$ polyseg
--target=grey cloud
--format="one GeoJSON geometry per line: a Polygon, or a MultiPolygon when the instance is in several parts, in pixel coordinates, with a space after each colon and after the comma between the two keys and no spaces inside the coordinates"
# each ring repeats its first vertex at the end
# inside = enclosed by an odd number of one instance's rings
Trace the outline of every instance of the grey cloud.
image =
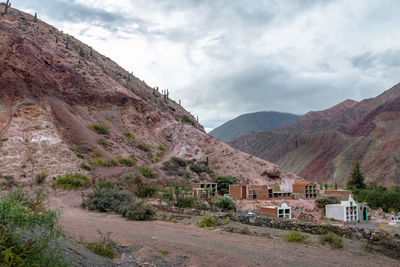
{"type": "Polygon", "coordinates": [[[362,70],[366,70],[376,68],[380,66],[387,67],[396,67],[394,68],[400,67],[400,49],[387,49],[381,52],[375,52],[369,51],[351,58],[351,61],[354,67],[362,70]]]}

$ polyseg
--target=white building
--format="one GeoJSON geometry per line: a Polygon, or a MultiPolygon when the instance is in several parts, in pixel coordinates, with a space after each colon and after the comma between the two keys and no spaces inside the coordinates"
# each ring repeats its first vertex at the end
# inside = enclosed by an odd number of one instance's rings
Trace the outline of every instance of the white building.
{"type": "Polygon", "coordinates": [[[348,201],[341,201],[341,204],[330,204],[325,206],[326,212],[326,217],[341,221],[348,222],[359,222],[358,206],[354,200],[353,199],[351,195],[350,194],[348,201]]]}

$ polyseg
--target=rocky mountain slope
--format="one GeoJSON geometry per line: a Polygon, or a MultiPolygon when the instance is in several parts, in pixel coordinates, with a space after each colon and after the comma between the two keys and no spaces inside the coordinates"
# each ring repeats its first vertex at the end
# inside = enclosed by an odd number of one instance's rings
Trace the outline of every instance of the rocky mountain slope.
{"type": "Polygon", "coordinates": [[[347,100],[327,110],[307,113],[296,124],[273,131],[268,131],[253,133],[235,140],[230,143],[234,147],[246,152],[278,164],[290,171],[294,172],[307,179],[332,182],[345,183],[355,161],[360,160],[362,170],[369,181],[375,180],[379,183],[387,185],[400,184],[400,83],[377,97],[358,102],[347,100]]]}
{"type": "Polygon", "coordinates": [[[227,122],[216,128],[208,133],[217,139],[224,142],[228,142],[233,140],[239,137],[256,131],[273,130],[277,129],[286,125],[294,124],[299,120],[301,116],[288,113],[284,113],[271,111],[263,111],[259,112],[251,113],[241,115],[227,122]]]}
{"type": "Polygon", "coordinates": [[[208,180],[217,175],[231,175],[239,178],[239,180],[287,186],[299,177],[282,169],[278,166],[234,149],[206,134],[202,126],[196,122],[193,116],[174,101],[170,99],[164,91],[149,87],[142,81],[120,67],[116,63],[74,38],[30,15],[10,8],[8,14],[0,17],[0,171],[3,176],[13,176],[16,184],[31,185],[35,183],[34,177],[43,170],[50,175],[45,184],[50,185],[52,178],[67,173],[77,172],[86,174],[95,180],[117,178],[128,172],[139,173],[137,168],[142,167],[143,178],[162,185],[171,180],[188,180],[194,182],[208,180]],[[190,168],[174,172],[174,163],[169,160],[174,156],[190,160],[190,168]],[[264,173],[280,173],[279,178],[271,179],[264,173]],[[171,163],[169,170],[164,167],[167,161],[171,163]]]}

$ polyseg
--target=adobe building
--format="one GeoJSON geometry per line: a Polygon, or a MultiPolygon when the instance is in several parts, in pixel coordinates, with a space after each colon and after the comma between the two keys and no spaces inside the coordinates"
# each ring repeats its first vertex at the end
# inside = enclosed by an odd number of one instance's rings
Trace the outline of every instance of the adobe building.
{"type": "Polygon", "coordinates": [[[291,196],[291,192],[281,192],[273,191],[273,189],[268,187],[267,185],[229,185],[229,196],[236,199],[262,200],[266,200],[276,198],[276,199],[285,198],[290,198],[291,196]]]}
{"type": "Polygon", "coordinates": [[[289,207],[286,203],[282,203],[282,205],[280,206],[268,206],[260,207],[260,215],[264,216],[280,218],[286,218],[291,219],[291,207],[289,207]]]}
{"type": "Polygon", "coordinates": [[[317,198],[319,193],[318,192],[319,189],[317,184],[310,182],[297,182],[293,184],[292,187],[293,198],[297,199],[299,198],[308,199],[312,199],[317,198]]]}
{"type": "Polygon", "coordinates": [[[207,194],[208,191],[213,197],[217,195],[217,183],[193,183],[191,184],[193,191],[193,196],[199,198],[204,198],[205,194],[207,194]]]}
{"type": "Polygon", "coordinates": [[[341,204],[330,204],[325,206],[326,212],[326,217],[337,220],[345,222],[358,222],[359,220],[359,206],[350,195],[348,201],[341,201],[341,204]]]}
{"type": "Polygon", "coordinates": [[[352,191],[348,190],[323,190],[322,193],[323,196],[329,196],[331,195],[336,196],[341,200],[348,200],[350,195],[352,194],[352,191]]]}

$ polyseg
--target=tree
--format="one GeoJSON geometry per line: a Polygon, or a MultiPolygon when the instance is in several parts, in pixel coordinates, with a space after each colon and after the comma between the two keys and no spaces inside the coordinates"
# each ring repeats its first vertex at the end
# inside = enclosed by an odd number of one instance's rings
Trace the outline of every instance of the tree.
{"type": "Polygon", "coordinates": [[[235,177],[229,176],[216,176],[218,177],[214,178],[214,182],[217,183],[218,194],[221,195],[228,194],[229,192],[229,185],[231,184],[235,184],[237,181],[235,177]]]}
{"type": "Polygon", "coordinates": [[[364,178],[362,172],[360,168],[359,162],[356,162],[352,171],[350,178],[347,183],[347,188],[353,190],[361,190],[366,188],[366,186],[364,182],[364,178]]]}
{"type": "Polygon", "coordinates": [[[336,181],[335,180],[334,189],[337,190],[338,189],[338,185],[336,181]]]}

